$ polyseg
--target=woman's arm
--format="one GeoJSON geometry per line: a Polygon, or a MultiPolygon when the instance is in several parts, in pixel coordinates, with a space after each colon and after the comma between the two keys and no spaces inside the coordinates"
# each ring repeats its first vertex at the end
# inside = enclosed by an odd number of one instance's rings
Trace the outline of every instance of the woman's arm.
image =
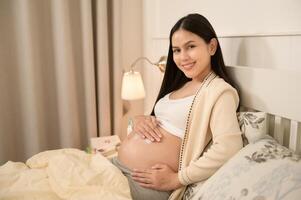
{"type": "Polygon", "coordinates": [[[220,95],[212,111],[209,124],[212,134],[213,143],[207,151],[199,158],[191,161],[189,165],[178,172],[173,171],[166,165],[159,165],[162,167],[157,169],[155,165],[152,169],[142,170],[134,170],[132,176],[134,180],[138,182],[141,186],[158,190],[173,190],[189,184],[205,180],[215,173],[226,161],[242,148],[242,140],[236,114],[236,109],[238,103],[232,91],[226,91],[220,95]]]}
{"type": "Polygon", "coordinates": [[[219,97],[213,108],[210,119],[210,128],[212,133],[212,137],[213,143],[207,151],[199,158],[194,160],[185,168],[184,168],[179,171],[179,179],[182,184],[186,185],[204,180],[208,178],[212,175],[228,160],[237,152],[242,148],[242,143],[241,132],[239,127],[237,118],[236,113],[237,103],[236,95],[233,91],[227,90],[219,96],[219,97]]]}

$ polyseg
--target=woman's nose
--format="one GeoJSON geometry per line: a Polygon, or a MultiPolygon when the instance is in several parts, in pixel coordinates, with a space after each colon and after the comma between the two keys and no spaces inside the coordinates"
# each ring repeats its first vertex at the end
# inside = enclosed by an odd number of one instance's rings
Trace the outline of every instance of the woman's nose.
{"type": "Polygon", "coordinates": [[[188,56],[187,51],[181,51],[181,53],[180,57],[181,61],[187,60],[189,58],[189,54],[188,56]]]}

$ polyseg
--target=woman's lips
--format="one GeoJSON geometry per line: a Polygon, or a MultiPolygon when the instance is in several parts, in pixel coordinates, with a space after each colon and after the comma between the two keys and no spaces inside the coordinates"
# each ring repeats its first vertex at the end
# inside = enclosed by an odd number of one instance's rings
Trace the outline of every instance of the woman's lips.
{"type": "Polygon", "coordinates": [[[187,70],[191,69],[194,65],[195,63],[196,62],[191,62],[193,63],[182,64],[182,67],[187,70]]]}

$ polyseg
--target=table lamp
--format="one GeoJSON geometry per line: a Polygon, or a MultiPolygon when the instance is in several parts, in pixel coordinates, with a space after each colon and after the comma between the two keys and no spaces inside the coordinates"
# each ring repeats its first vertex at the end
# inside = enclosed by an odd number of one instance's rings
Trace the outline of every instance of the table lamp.
{"type": "Polygon", "coordinates": [[[145,91],[140,72],[134,71],[135,67],[138,62],[138,61],[145,60],[149,63],[157,67],[163,73],[164,73],[166,65],[167,57],[165,56],[161,56],[158,62],[152,62],[146,57],[140,57],[135,60],[131,66],[130,70],[129,71],[124,73],[122,82],[121,97],[122,99],[127,100],[136,100],[141,99],[145,97],[145,91]]]}

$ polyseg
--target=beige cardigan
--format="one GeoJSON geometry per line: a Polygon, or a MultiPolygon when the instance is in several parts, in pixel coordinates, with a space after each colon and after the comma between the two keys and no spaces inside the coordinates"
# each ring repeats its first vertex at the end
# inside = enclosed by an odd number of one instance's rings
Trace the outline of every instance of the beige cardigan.
{"type": "Polygon", "coordinates": [[[221,78],[220,78],[213,73],[204,82],[192,105],[192,111],[187,123],[188,127],[182,142],[181,153],[180,155],[178,176],[181,183],[185,186],[174,191],[171,195],[169,199],[173,200],[177,200],[182,198],[187,185],[197,182],[201,182],[205,180],[215,173],[226,161],[242,148],[242,142],[241,133],[236,114],[236,110],[238,106],[239,98],[235,89],[221,78]],[[208,149],[204,149],[212,137],[212,143],[208,149]]]}

